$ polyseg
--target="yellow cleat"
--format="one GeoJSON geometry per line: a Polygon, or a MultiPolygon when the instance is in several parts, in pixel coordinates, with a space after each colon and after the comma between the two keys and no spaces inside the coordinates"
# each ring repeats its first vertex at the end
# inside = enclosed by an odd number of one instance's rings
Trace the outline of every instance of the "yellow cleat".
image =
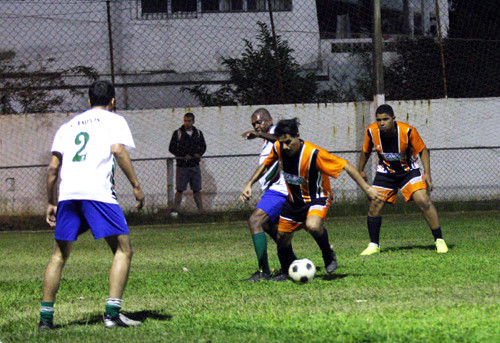
{"type": "Polygon", "coordinates": [[[371,255],[375,254],[380,253],[380,246],[375,243],[370,242],[368,246],[360,255],[364,256],[371,255]]]}
{"type": "Polygon", "coordinates": [[[442,239],[437,239],[435,242],[436,247],[437,249],[437,253],[446,253],[448,252],[448,248],[446,242],[442,239]]]}

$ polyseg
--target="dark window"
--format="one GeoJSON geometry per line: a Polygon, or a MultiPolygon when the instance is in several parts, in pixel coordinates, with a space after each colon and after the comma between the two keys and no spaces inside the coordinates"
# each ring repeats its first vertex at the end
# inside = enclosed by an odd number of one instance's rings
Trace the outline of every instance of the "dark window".
{"type": "MultiPolygon", "coordinates": [[[[373,7],[372,0],[316,0],[317,8],[318,20],[321,38],[329,39],[370,38],[373,31],[373,7]]],[[[382,33],[385,35],[407,35],[422,34],[423,30],[422,19],[422,8],[416,8],[411,12],[408,0],[381,0],[381,19],[382,33]],[[410,22],[410,14],[412,14],[412,19],[410,22]]]]}
{"type": "Polygon", "coordinates": [[[172,13],[179,12],[196,12],[197,10],[197,0],[171,0],[172,2],[171,7],[172,5],[172,13]]]}
{"type": "MultiPolygon", "coordinates": [[[[292,0],[271,0],[271,6],[273,11],[288,11],[292,10],[292,0]]],[[[269,1],[265,0],[247,0],[247,7],[249,11],[263,11],[268,10],[267,2],[269,1]]]]}
{"type": "Polygon", "coordinates": [[[202,0],[202,10],[203,12],[207,12],[220,11],[219,6],[219,0],[202,0]]]}
{"type": "Polygon", "coordinates": [[[158,13],[166,13],[168,10],[168,0],[141,0],[141,4],[142,12],[143,14],[158,13]]]}

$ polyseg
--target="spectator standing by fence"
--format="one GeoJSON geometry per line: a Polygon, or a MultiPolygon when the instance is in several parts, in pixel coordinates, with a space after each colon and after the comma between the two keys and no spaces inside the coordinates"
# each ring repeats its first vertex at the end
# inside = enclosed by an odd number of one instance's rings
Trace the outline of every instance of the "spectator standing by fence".
{"type": "Polygon", "coordinates": [[[189,112],[184,115],[184,124],[178,129],[173,132],[169,146],[169,150],[176,158],[176,192],[174,198],[174,205],[171,212],[171,216],[178,216],[183,194],[189,184],[193,194],[194,200],[199,211],[203,211],[203,206],[201,193],[202,185],[202,181],[200,165],[201,156],[206,152],[206,143],[202,131],[198,129],[194,126],[195,120],[194,114],[189,112]]]}
{"type": "Polygon", "coordinates": [[[138,209],[142,208],[144,201],[144,195],[125,147],[131,148],[135,147],[131,132],[125,119],[121,116],[111,112],[115,104],[115,89],[109,81],[96,81],[90,86],[89,95],[91,109],[77,116],[59,128],[53,142],[47,182],[48,200],[46,219],[49,225],[55,228],[55,242],[53,252],[45,272],[39,326],[40,331],[53,329],[54,303],[59,287],[64,266],[69,257],[73,243],[80,234],[90,229],[95,239],[105,238],[114,255],[109,278],[109,296],[106,302],[104,322],[106,328],[136,326],[142,323],[130,319],[121,314],[122,296],[128,279],[132,255],[128,226],[123,213],[118,204],[114,190],[114,166],[116,161],[132,185],[138,209]]]}

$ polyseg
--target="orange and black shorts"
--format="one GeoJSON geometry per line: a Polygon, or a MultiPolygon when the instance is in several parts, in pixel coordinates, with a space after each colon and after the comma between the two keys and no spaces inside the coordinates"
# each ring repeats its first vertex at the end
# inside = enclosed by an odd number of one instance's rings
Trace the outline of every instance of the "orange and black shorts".
{"type": "Polygon", "coordinates": [[[296,205],[287,199],[282,208],[279,220],[278,231],[285,232],[292,232],[301,229],[305,223],[308,216],[315,215],[325,219],[331,202],[329,198],[324,197],[312,200],[310,203],[296,205]]]}
{"type": "Polygon", "coordinates": [[[403,173],[393,174],[379,173],[377,172],[372,186],[381,192],[384,198],[383,201],[390,203],[395,203],[397,195],[398,189],[400,189],[403,196],[407,202],[410,201],[413,193],[421,189],[427,189],[427,185],[423,179],[421,171],[418,169],[403,173]]]}

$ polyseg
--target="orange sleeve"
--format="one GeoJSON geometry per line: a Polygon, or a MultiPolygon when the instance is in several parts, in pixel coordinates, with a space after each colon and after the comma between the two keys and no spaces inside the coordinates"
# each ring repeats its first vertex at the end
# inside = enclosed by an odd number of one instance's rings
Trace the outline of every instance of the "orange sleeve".
{"type": "Polygon", "coordinates": [[[271,151],[266,159],[263,163],[265,166],[270,167],[279,157],[277,152],[279,148],[279,141],[276,141],[273,146],[271,150],[271,151]]]}
{"type": "Polygon", "coordinates": [[[410,141],[413,148],[413,152],[414,156],[422,152],[426,146],[418,132],[416,128],[412,127],[412,130],[410,134],[410,141]]]}
{"type": "Polygon", "coordinates": [[[331,177],[337,178],[346,165],[347,161],[341,158],[329,153],[325,150],[319,150],[319,152],[316,161],[317,168],[331,177]]]}
{"type": "Polygon", "coordinates": [[[362,151],[366,153],[370,153],[373,147],[373,143],[369,133],[370,127],[368,127],[365,131],[365,139],[362,147],[362,151]]]}

